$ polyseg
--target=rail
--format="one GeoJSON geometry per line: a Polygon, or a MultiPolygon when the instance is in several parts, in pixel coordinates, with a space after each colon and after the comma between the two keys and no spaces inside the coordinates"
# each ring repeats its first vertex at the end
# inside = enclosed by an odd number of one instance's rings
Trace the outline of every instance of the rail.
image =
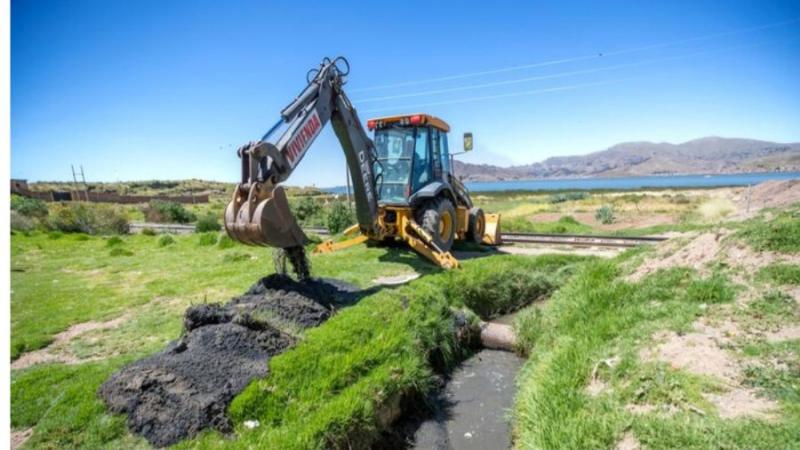
{"type": "Polygon", "coordinates": [[[502,241],[509,243],[523,243],[546,244],[581,246],[626,247],[634,247],[645,244],[652,244],[668,240],[664,237],[648,236],[624,236],[590,235],[562,234],[526,233],[502,233],[502,241]]]}

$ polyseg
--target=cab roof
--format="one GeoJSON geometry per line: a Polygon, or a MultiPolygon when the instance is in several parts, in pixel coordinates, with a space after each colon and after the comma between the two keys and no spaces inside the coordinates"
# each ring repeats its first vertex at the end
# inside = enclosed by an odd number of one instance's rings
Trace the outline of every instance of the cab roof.
{"type": "Polygon", "coordinates": [[[404,115],[388,116],[370,119],[368,120],[367,125],[370,130],[384,128],[390,125],[412,126],[425,125],[429,125],[442,131],[449,132],[450,128],[448,124],[440,118],[424,113],[414,113],[404,115]]]}

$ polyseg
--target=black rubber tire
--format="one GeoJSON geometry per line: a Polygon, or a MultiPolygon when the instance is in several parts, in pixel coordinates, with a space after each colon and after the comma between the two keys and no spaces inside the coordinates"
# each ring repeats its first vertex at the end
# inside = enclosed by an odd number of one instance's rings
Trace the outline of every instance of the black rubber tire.
{"type": "Polygon", "coordinates": [[[468,237],[472,242],[481,243],[485,232],[486,221],[485,220],[485,215],[482,209],[477,207],[472,207],[469,212],[468,237]]]}
{"type": "Polygon", "coordinates": [[[428,233],[432,235],[433,241],[441,250],[446,252],[451,249],[455,237],[456,211],[449,199],[443,198],[436,198],[427,202],[418,217],[420,224],[428,233]],[[449,232],[444,237],[440,232],[440,223],[444,214],[449,214],[450,220],[449,232]]]}

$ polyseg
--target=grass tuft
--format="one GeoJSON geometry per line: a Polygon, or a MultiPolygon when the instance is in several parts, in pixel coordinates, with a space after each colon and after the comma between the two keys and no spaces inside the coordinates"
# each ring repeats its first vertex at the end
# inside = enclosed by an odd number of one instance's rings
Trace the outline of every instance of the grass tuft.
{"type": "Polygon", "coordinates": [[[800,285],[800,265],[796,264],[788,264],[774,263],[760,269],[757,275],[759,279],[768,281],[783,285],[800,285]]]}
{"type": "Polygon", "coordinates": [[[217,244],[219,238],[218,233],[211,232],[207,233],[202,233],[197,243],[201,246],[212,246],[217,244]]]}
{"type": "Polygon", "coordinates": [[[169,245],[171,245],[175,243],[175,241],[174,237],[168,234],[167,234],[160,236],[157,242],[158,246],[161,247],[165,247],[169,245]]]}
{"type": "Polygon", "coordinates": [[[113,257],[126,256],[133,256],[134,252],[130,250],[124,248],[118,247],[113,247],[109,252],[109,256],[113,257]]]}
{"type": "Polygon", "coordinates": [[[227,249],[236,246],[236,243],[226,234],[221,234],[219,237],[217,244],[217,247],[221,249],[227,249]]]}

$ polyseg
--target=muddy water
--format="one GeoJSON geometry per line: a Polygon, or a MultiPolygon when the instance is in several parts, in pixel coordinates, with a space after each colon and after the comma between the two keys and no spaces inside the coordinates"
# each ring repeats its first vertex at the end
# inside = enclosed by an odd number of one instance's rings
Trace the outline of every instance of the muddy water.
{"type": "Polygon", "coordinates": [[[451,449],[455,450],[488,449],[503,449],[511,447],[511,434],[509,419],[515,393],[515,377],[525,361],[512,353],[487,349],[479,352],[463,362],[451,375],[444,386],[432,397],[426,417],[409,427],[405,431],[406,448],[421,449],[451,449]]]}

